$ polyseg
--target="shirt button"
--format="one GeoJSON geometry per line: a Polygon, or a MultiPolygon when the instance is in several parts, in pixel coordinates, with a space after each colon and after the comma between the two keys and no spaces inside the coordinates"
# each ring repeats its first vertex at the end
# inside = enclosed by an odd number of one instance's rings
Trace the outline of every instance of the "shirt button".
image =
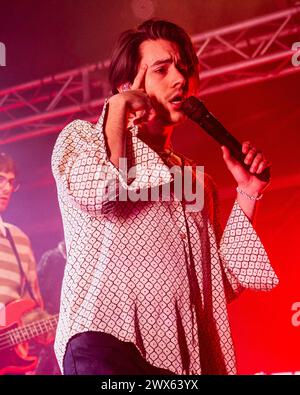
{"type": "Polygon", "coordinates": [[[180,233],[180,236],[182,240],[186,239],[186,234],[184,233],[180,233]]]}

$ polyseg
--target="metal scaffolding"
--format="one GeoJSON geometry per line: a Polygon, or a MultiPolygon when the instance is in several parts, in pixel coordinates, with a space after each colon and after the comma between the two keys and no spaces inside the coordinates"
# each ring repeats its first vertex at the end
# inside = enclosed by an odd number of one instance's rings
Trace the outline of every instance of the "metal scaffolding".
{"type": "MultiPolygon", "coordinates": [[[[300,7],[296,6],[282,11],[258,17],[232,25],[193,36],[192,40],[195,46],[200,63],[201,97],[226,90],[277,78],[287,75],[300,72],[300,66],[294,66],[291,60],[295,52],[292,48],[294,42],[300,42],[300,7]]],[[[94,122],[98,117],[105,98],[110,94],[107,77],[108,60],[9,88],[0,91],[0,145],[57,132],[73,119],[78,118],[84,119],[94,122]]]]}

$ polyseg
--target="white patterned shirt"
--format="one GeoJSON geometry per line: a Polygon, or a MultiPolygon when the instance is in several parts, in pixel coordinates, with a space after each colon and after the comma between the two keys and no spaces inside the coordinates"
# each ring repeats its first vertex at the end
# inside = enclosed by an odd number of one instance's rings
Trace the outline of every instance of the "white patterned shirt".
{"type": "Polygon", "coordinates": [[[109,197],[119,182],[128,190],[138,190],[157,187],[163,184],[172,183],[172,176],[165,161],[145,143],[137,137],[137,126],[127,133],[126,156],[130,165],[136,165],[135,177],[128,182],[114,165],[109,160],[104,131],[105,106],[97,125],[77,119],[65,127],[57,139],[52,156],[52,167],[57,186],[58,196],[63,222],[68,256],[62,288],[60,312],[55,344],[55,350],[61,369],[68,340],[76,334],[88,331],[99,331],[108,333],[123,341],[134,343],[144,358],[153,365],[180,374],[236,374],[235,358],[227,312],[227,303],[243,289],[271,290],[278,282],[261,241],[239,205],[235,202],[221,240],[220,236],[213,185],[210,178],[206,177],[207,184],[204,208],[198,212],[186,212],[184,202],[174,200],[168,201],[110,201],[109,197]]]}

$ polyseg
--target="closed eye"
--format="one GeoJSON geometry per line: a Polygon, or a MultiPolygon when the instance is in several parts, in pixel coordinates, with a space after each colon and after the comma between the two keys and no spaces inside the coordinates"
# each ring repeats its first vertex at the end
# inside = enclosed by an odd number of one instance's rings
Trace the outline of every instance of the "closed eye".
{"type": "Polygon", "coordinates": [[[187,76],[188,75],[188,71],[187,66],[183,65],[178,65],[176,66],[179,71],[183,76],[187,76]]]}
{"type": "Polygon", "coordinates": [[[154,70],[156,73],[161,74],[165,74],[167,71],[166,67],[159,67],[159,68],[154,70]]]}

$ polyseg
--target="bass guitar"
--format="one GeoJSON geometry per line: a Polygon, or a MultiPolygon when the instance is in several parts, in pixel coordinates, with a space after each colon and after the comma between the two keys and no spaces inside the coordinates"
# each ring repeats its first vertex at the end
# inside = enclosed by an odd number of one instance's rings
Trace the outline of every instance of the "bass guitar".
{"type": "Polygon", "coordinates": [[[34,369],[36,366],[38,361],[38,357],[28,354],[28,341],[41,335],[49,332],[55,330],[58,320],[58,315],[56,315],[24,325],[22,325],[22,316],[31,311],[36,307],[36,303],[31,300],[21,300],[13,301],[1,309],[0,316],[0,375],[9,374],[23,374],[34,369]]]}

